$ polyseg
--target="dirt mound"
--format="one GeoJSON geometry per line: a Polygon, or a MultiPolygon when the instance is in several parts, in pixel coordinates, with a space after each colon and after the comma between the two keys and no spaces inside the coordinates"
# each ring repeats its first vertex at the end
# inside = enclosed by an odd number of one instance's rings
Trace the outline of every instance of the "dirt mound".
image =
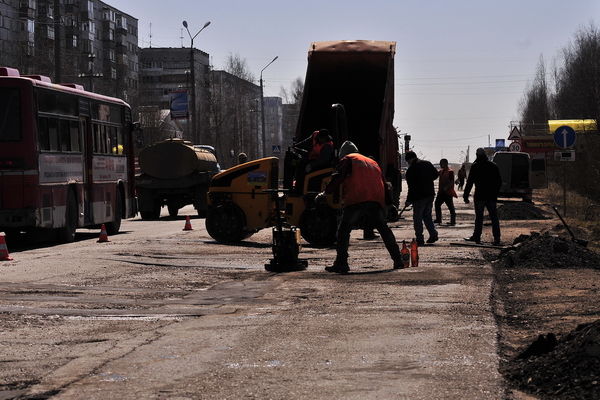
{"type": "Polygon", "coordinates": [[[530,203],[524,202],[514,202],[510,203],[505,203],[498,207],[498,215],[500,220],[540,220],[553,218],[547,214],[550,214],[530,203]]]}
{"type": "Polygon", "coordinates": [[[569,321],[579,315],[596,316],[597,292],[595,283],[586,284],[576,278],[581,275],[566,271],[582,271],[600,269],[600,255],[567,238],[546,234],[532,233],[528,235],[520,235],[515,239],[513,247],[502,251],[494,262],[497,283],[506,289],[504,301],[507,314],[511,316],[507,321],[519,338],[539,336],[533,341],[515,348],[511,355],[502,366],[501,371],[507,380],[518,389],[542,399],[600,399],[600,320],[587,319],[590,323],[581,324],[574,330],[560,328],[569,326],[569,321]],[[561,285],[561,276],[568,285],[561,285]],[[529,297],[524,296],[525,292],[530,293],[529,297]],[[544,335],[537,335],[541,332],[548,332],[544,335]]]}
{"type": "Polygon", "coordinates": [[[500,264],[499,266],[506,268],[538,268],[542,269],[559,268],[591,268],[600,269],[600,255],[570,240],[560,237],[552,236],[548,234],[541,235],[533,232],[531,235],[522,235],[516,238],[514,242],[514,247],[502,252],[496,262],[500,264]]]}
{"type": "Polygon", "coordinates": [[[577,329],[567,335],[563,340],[559,340],[553,350],[545,354],[519,359],[509,364],[505,371],[506,376],[520,389],[537,395],[544,399],[600,399],[600,320],[591,323],[580,325],[577,329]]]}

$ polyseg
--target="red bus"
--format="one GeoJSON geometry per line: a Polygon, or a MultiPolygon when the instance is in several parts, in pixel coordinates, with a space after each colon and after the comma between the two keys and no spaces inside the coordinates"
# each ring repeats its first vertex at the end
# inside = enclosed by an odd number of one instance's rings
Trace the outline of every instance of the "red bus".
{"type": "Polygon", "coordinates": [[[87,92],[78,84],[54,84],[45,76],[21,76],[18,70],[0,67],[0,232],[5,232],[8,236],[22,232],[54,230],[60,242],[73,242],[77,228],[105,226],[108,234],[118,233],[123,218],[130,218],[136,216],[133,143],[134,126],[129,105],[122,100],[87,92]]]}

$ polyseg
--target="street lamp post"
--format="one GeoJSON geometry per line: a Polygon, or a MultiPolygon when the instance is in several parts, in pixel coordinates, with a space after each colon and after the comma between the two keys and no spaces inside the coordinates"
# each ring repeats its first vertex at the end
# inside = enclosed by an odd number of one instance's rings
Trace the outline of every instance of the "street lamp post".
{"type": "Polygon", "coordinates": [[[191,111],[190,116],[192,124],[192,139],[196,145],[201,143],[198,136],[196,120],[196,92],[195,71],[194,48],[193,43],[196,36],[203,30],[210,25],[210,21],[206,22],[202,28],[193,36],[191,34],[188,28],[188,23],[184,20],[182,24],[186,29],[191,40],[190,47],[190,66],[191,88],[191,111]]]}
{"type": "Polygon", "coordinates": [[[265,124],[264,101],[263,82],[262,72],[276,60],[279,58],[276,55],[275,58],[261,70],[260,77],[260,83],[261,105],[261,110],[262,128],[263,150],[263,157],[266,157],[268,151],[267,150],[265,124]]]}

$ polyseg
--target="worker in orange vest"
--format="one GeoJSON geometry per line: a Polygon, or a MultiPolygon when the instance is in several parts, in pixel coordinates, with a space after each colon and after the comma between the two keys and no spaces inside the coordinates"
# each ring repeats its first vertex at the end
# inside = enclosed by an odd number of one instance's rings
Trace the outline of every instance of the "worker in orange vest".
{"type": "Polygon", "coordinates": [[[348,251],[351,230],[362,217],[367,217],[378,231],[394,263],[394,268],[399,269],[403,268],[400,250],[395,238],[385,219],[385,208],[393,204],[392,193],[379,166],[376,161],[359,153],[357,148],[351,141],[347,141],[341,146],[339,157],[341,158],[334,171],[331,179],[324,190],[315,197],[317,204],[326,201],[326,195],[332,193],[343,183],[345,190],[343,215],[338,226],[336,249],[336,258],[334,264],[325,268],[326,271],[344,274],[349,272],[348,251]]]}

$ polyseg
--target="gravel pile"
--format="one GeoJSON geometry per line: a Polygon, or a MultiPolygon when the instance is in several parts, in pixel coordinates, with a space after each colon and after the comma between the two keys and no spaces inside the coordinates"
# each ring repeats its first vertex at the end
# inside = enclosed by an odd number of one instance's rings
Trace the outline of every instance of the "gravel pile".
{"type": "Polygon", "coordinates": [[[562,237],[552,236],[549,234],[542,235],[534,233],[530,235],[521,235],[515,239],[513,248],[503,251],[496,262],[500,263],[500,266],[506,268],[539,268],[543,269],[556,268],[591,268],[600,269],[600,255],[573,241],[562,237]]]}
{"type": "MultiPolygon", "coordinates": [[[[545,354],[514,360],[506,370],[506,375],[516,386],[525,391],[534,392],[542,399],[559,399],[563,400],[580,399],[600,399],[600,320],[589,324],[583,324],[557,343],[553,349],[545,354]]],[[[526,350],[535,347],[535,343],[526,350]]]]}
{"type": "Polygon", "coordinates": [[[500,220],[540,220],[553,218],[546,212],[530,203],[524,202],[513,202],[509,203],[504,203],[498,207],[498,215],[500,220]]]}

